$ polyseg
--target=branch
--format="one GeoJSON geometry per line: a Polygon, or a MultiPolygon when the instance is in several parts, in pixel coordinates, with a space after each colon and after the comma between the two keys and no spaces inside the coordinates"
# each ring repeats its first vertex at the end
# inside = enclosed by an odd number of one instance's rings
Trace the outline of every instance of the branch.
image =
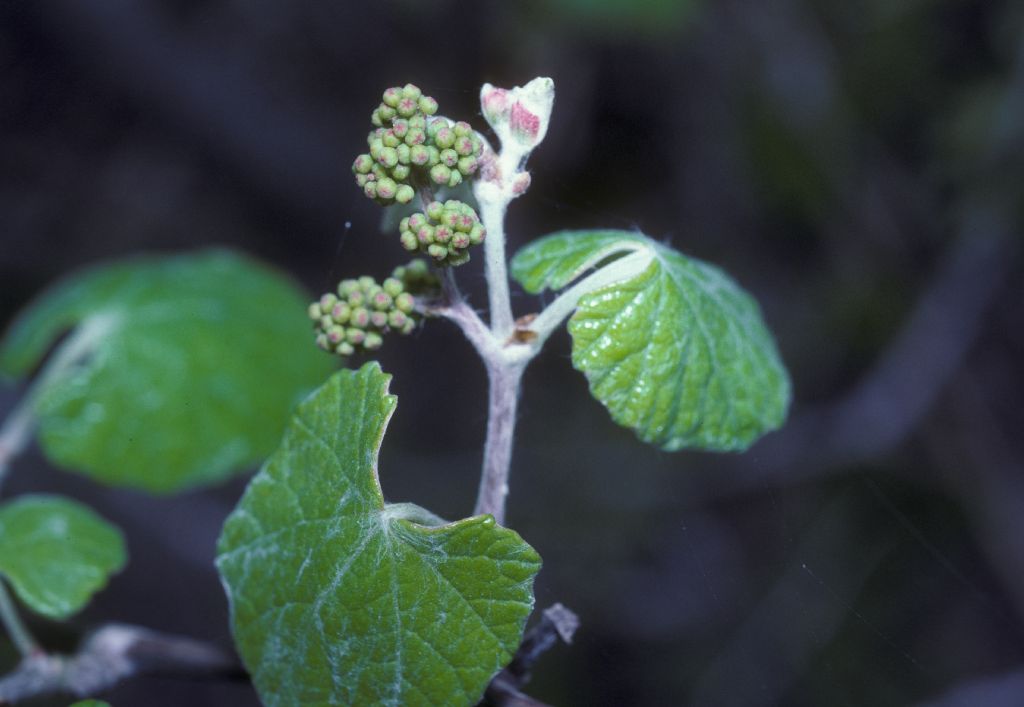
{"type": "Polygon", "coordinates": [[[13,703],[23,699],[47,694],[68,693],[81,697],[96,694],[129,677],[147,674],[212,679],[245,680],[248,676],[236,658],[216,647],[194,639],[160,633],[141,627],[112,623],[100,629],[86,639],[79,651],[71,656],[36,654],[25,658],[14,671],[0,679],[0,704],[13,703]]]}
{"type": "Polygon", "coordinates": [[[541,620],[526,634],[510,664],[493,679],[485,694],[485,702],[496,707],[547,707],[546,705],[524,694],[519,690],[530,680],[530,674],[538,659],[560,639],[567,644],[571,644],[572,638],[579,626],[579,620],[576,614],[560,603],[556,603],[542,612],[541,620]]]}

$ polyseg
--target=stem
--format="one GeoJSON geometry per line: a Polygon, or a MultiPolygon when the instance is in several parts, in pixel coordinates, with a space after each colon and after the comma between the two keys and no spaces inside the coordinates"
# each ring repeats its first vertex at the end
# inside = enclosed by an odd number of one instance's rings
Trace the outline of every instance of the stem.
{"type": "Polygon", "coordinates": [[[498,524],[504,524],[506,497],[508,493],[508,478],[511,461],[520,380],[526,364],[495,364],[488,367],[490,383],[488,424],[480,486],[474,514],[490,513],[498,524]]]}
{"type": "Polygon", "coordinates": [[[481,220],[486,232],[484,243],[485,275],[488,286],[491,330],[497,339],[504,341],[512,334],[514,323],[510,299],[505,248],[504,220],[509,200],[501,197],[489,199],[481,199],[478,190],[478,199],[481,209],[481,220]]]}
{"type": "Polygon", "coordinates": [[[14,645],[24,659],[42,652],[38,644],[22,621],[12,600],[5,586],[0,582],[0,620],[3,624],[14,645]]]}
{"type": "Polygon", "coordinates": [[[94,350],[96,346],[107,334],[116,322],[116,315],[95,315],[80,324],[56,350],[12,412],[8,415],[0,429],[0,486],[9,471],[11,461],[24,450],[30,440],[35,424],[35,407],[41,393],[94,350]]]}

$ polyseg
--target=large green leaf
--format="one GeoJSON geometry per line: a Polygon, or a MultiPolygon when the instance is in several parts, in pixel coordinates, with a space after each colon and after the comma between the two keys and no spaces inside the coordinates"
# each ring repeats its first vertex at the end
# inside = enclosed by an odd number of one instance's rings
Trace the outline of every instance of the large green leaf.
{"type": "Polygon", "coordinates": [[[788,376],[755,301],[722,271],[636,233],[620,231],[559,232],[531,244],[518,253],[511,264],[512,275],[530,292],[562,288],[597,266],[593,289],[588,289],[584,278],[574,290],[579,297],[568,327],[573,340],[573,365],[587,376],[592,394],[607,407],[615,421],[636,431],[642,440],[672,451],[689,447],[713,450],[743,450],[768,431],[778,428],[785,418],[791,392],[788,376]]]}
{"type": "Polygon", "coordinates": [[[472,705],[479,699],[492,676],[511,659],[533,603],[532,583],[541,559],[515,532],[498,526],[489,515],[447,523],[410,504],[385,504],[377,477],[377,454],[396,399],[386,392],[390,379],[372,362],[357,371],[341,370],[298,408],[281,445],[252,482],[223,529],[217,563],[229,596],[234,640],[264,702],[269,705],[472,705]]]}
{"type": "Polygon", "coordinates": [[[66,618],[83,607],[95,592],[104,587],[109,576],[122,568],[127,560],[121,532],[88,508],[71,500],[56,496],[32,495],[20,497],[0,507],[0,572],[10,583],[21,600],[34,611],[54,619],[66,618]]]}
{"type": "Polygon", "coordinates": [[[37,407],[40,443],[52,461],[104,481],[159,492],[170,492],[219,480],[266,457],[281,434],[292,405],[330,373],[332,361],[312,346],[303,293],[284,276],[238,254],[219,250],[172,257],[146,257],[91,269],[62,281],[43,294],[14,324],[0,349],[0,370],[19,377],[31,372],[61,332],[75,328],[63,346],[88,346],[88,359],[41,385],[37,407]]]}

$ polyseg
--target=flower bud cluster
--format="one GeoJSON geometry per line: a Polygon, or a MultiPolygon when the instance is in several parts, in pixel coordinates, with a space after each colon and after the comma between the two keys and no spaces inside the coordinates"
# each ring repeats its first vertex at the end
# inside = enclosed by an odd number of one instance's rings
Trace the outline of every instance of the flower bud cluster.
{"type": "Polygon", "coordinates": [[[424,252],[440,265],[461,265],[469,260],[469,247],[481,243],[485,237],[485,231],[475,210],[469,205],[457,200],[449,200],[443,203],[435,201],[427,205],[425,213],[418,211],[400,222],[401,244],[406,250],[424,252]]]}
{"type": "MultiPolygon", "coordinates": [[[[316,344],[326,351],[348,357],[360,349],[372,351],[379,349],[383,343],[383,335],[391,331],[408,334],[417,326],[414,317],[414,298],[401,277],[389,277],[379,284],[372,277],[364,276],[357,279],[342,280],[337,287],[337,293],[326,293],[317,301],[309,304],[308,313],[316,329],[316,344]]],[[[401,267],[403,277],[410,270],[409,266],[401,267]]],[[[422,267],[414,270],[426,269],[426,264],[421,261],[422,267]]]]}
{"type": "Polygon", "coordinates": [[[352,167],[356,180],[366,195],[384,205],[395,203],[409,203],[415,196],[414,182],[452,188],[478,171],[483,143],[468,123],[451,121],[447,117],[435,116],[438,106],[436,99],[424,95],[413,83],[402,87],[393,87],[384,91],[382,103],[372,112],[371,121],[377,127],[366,137],[370,152],[357,156],[352,167]]]}

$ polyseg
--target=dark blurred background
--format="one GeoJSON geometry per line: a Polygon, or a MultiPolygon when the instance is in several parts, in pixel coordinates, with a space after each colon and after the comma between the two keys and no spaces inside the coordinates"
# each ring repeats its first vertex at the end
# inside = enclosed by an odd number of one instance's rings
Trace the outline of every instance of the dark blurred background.
{"type": "MultiPolygon", "coordinates": [[[[533,188],[510,212],[510,252],[543,233],[570,227],[634,227],[728,270],[759,299],[794,379],[795,398],[789,424],[742,456],[657,452],[611,422],[568,361],[568,336],[557,336],[526,376],[508,520],[546,559],[536,590],[539,608],[561,600],[583,619],[575,644],[545,656],[528,691],[556,705],[1024,705],[1024,368],[1024,313],[1020,233],[1024,215],[1024,4],[1010,0],[537,0],[509,1],[7,0],[0,4],[0,323],[50,282],[85,263],[141,251],[189,249],[216,243],[246,249],[291,273],[312,291],[325,291],[342,276],[386,273],[405,256],[394,236],[379,234],[381,210],[362,196],[349,171],[383,87],[413,80],[441,102],[442,112],[484,126],[476,102],[481,82],[511,85],[549,74],[558,86],[552,128],[531,162],[533,188]]],[[[104,488],[53,468],[35,450],[18,460],[6,492],[57,491],[86,500],[128,532],[132,564],[69,627],[32,623],[51,645],[69,647],[77,631],[111,620],[132,622],[229,645],[225,601],[211,562],[219,526],[244,488],[244,478],[221,488],[164,499],[104,488]]],[[[401,402],[382,451],[381,480],[390,500],[412,500],[450,518],[472,510],[485,414],[483,369],[453,326],[434,321],[413,340],[388,341],[381,358],[401,402]]],[[[115,706],[256,705],[249,686],[147,678],[128,682],[105,695],[115,706]]],[[[485,304],[478,259],[457,274],[477,305],[485,304]]],[[[539,302],[519,294],[517,314],[537,311],[539,302]]],[[[9,408],[17,391],[4,390],[0,410],[9,408]]]]}

